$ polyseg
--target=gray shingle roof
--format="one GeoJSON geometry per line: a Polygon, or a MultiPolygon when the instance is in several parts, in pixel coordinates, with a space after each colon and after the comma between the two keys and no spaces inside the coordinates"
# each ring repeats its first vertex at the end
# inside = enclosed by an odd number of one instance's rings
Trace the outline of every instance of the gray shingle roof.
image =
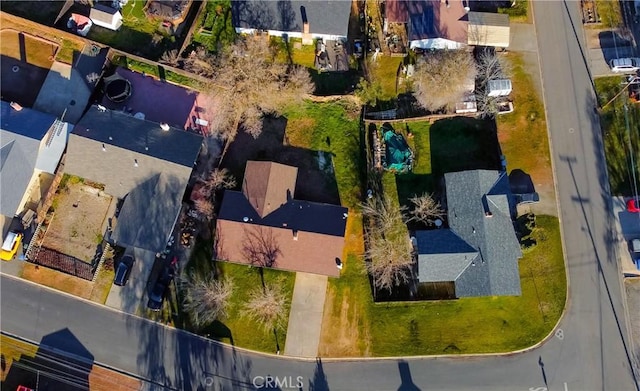
{"type": "Polygon", "coordinates": [[[19,111],[12,109],[9,103],[2,101],[0,105],[0,121],[1,125],[0,136],[0,211],[2,215],[13,217],[17,210],[33,175],[37,160],[41,142],[55,121],[56,117],[26,108],[19,111]]]}
{"type": "Polygon", "coordinates": [[[517,295],[521,294],[518,261],[522,254],[514,229],[511,214],[514,209],[513,197],[510,192],[507,174],[484,169],[445,174],[446,193],[449,223],[451,229],[480,253],[481,261],[475,268],[467,268],[456,283],[456,295],[459,297],[485,291],[482,285],[488,283],[488,295],[517,295]],[[488,282],[483,271],[486,265],[488,275],[488,282]]]}
{"type": "Polygon", "coordinates": [[[163,160],[185,166],[192,167],[203,140],[202,136],[172,127],[165,131],[160,128],[160,124],[145,120],[140,120],[122,112],[109,110],[102,112],[98,110],[96,106],[92,106],[79,122],[72,133],[73,134],[94,140],[98,142],[123,148],[163,160]]]}
{"type": "Polygon", "coordinates": [[[144,249],[154,252],[160,252],[164,249],[182,205],[182,199],[185,189],[183,181],[164,173],[160,173],[141,183],[127,195],[122,206],[116,225],[111,238],[116,244],[123,246],[130,246],[144,249]]]}
{"type": "Polygon", "coordinates": [[[460,274],[465,270],[478,258],[479,254],[476,250],[452,231],[448,229],[436,229],[438,230],[420,231],[415,231],[415,237],[417,241],[418,255],[418,280],[421,282],[441,282],[456,281],[460,274]]]}
{"type": "Polygon", "coordinates": [[[234,27],[281,31],[286,32],[303,32],[303,11],[308,21],[311,33],[342,36],[347,36],[351,5],[351,1],[280,1],[249,0],[245,1],[232,1],[232,19],[234,27]]]}

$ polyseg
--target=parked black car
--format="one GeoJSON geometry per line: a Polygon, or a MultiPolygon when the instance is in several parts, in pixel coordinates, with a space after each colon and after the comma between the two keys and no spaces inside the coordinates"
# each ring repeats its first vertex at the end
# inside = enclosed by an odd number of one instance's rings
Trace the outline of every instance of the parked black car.
{"type": "Polygon", "coordinates": [[[174,276],[174,269],[171,267],[164,269],[162,273],[158,278],[150,294],[147,306],[149,310],[156,311],[160,311],[164,300],[165,294],[174,276]]]}
{"type": "Polygon", "coordinates": [[[134,258],[130,255],[124,255],[121,259],[117,267],[114,280],[114,284],[120,286],[124,286],[127,282],[134,262],[134,258]]]}

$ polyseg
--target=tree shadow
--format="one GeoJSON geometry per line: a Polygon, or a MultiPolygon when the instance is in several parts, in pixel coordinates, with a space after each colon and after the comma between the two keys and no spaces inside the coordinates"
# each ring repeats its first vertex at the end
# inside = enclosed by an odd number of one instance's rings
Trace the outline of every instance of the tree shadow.
{"type": "Polygon", "coordinates": [[[239,188],[242,181],[247,160],[269,161],[297,167],[298,171],[295,193],[295,198],[299,200],[333,204],[340,204],[340,197],[333,167],[333,156],[331,152],[310,150],[291,145],[286,135],[286,129],[288,121],[287,117],[268,117],[263,120],[263,130],[259,137],[255,138],[243,131],[239,132],[233,141],[229,146],[228,151],[223,160],[221,166],[228,169],[235,178],[239,188]]]}
{"type": "Polygon", "coordinates": [[[317,357],[315,363],[316,365],[314,373],[313,379],[310,380],[309,387],[309,391],[330,391],[326,374],[324,370],[321,358],[317,357]]]}
{"type": "Polygon", "coordinates": [[[401,380],[401,384],[398,389],[398,391],[420,391],[420,388],[416,386],[413,382],[408,362],[403,360],[398,362],[398,368],[400,375],[401,380]]]}
{"type": "Polygon", "coordinates": [[[23,355],[16,361],[12,362],[5,379],[2,384],[3,389],[17,390],[19,385],[35,389],[63,391],[89,390],[89,375],[93,367],[94,357],[75,336],[67,327],[66,328],[44,336],[34,357],[23,355]]]}

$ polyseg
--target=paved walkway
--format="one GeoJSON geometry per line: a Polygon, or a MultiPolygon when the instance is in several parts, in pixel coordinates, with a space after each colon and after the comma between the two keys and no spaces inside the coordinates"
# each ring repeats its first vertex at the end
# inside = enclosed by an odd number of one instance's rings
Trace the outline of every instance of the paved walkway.
{"type": "Polygon", "coordinates": [[[285,349],[284,354],[289,356],[304,357],[317,357],[327,285],[328,277],[319,275],[297,272],[296,277],[289,319],[285,349]]]}

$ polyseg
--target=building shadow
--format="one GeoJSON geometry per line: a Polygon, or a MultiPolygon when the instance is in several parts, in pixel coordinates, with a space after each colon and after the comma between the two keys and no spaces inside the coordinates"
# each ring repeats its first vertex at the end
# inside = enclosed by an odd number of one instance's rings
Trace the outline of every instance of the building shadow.
{"type": "Polygon", "coordinates": [[[2,386],[3,390],[16,390],[20,386],[36,390],[76,391],[89,390],[89,375],[93,367],[94,357],[74,335],[69,329],[66,328],[43,337],[39,347],[34,356],[26,354],[21,355],[19,359],[11,362],[10,367],[3,356],[3,371],[6,364],[8,372],[2,386]]]}
{"type": "Polygon", "coordinates": [[[512,193],[516,194],[520,194],[531,193],[535,192],[535,187],[532,180],[530,175],[520,169],[513,169],[509,174],[509,182],[512,193]]]}

